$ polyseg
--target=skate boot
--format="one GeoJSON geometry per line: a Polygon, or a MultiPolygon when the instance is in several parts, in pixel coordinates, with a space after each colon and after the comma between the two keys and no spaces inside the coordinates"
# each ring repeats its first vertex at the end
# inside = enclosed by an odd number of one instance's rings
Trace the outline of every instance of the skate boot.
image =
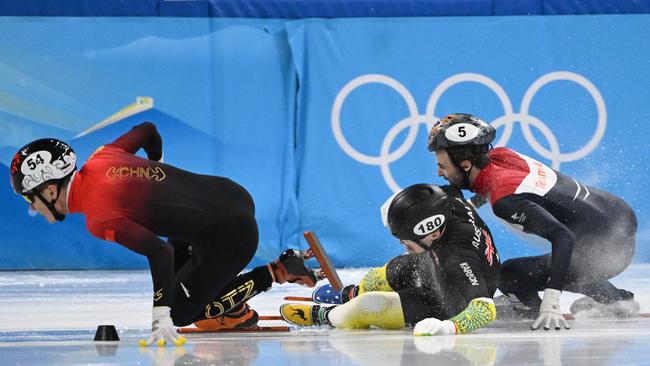
{"type": "Polygon", "coordinates": [[[332,307],[323,307],[319,305],[314,305],[294,303],[290,303],[284,304],[280,307],[280,314],[285,321],[292,324],[300,326],[312,326],[331,325],[327,318],[327,314],[332,307]]]}
{"type": "Polygon", "coordinates": [[[494,298],[497,315],[496,319],[501,320],[533,320],[537,318],[539,313],[539,309],[534,309],[523,304],[515,296],[500,295],[494,298]]]}
{"type": "Polygon", "coordinates": [[[640,306],[634,298],[634,294],[625,290],[620,290],[620,296],[616,299],[610,302],[599,303],[590,297],[586,296],[574,301],[570,308],[570,312],[575,315],[580,317],[595,318],[627,318],[636,316],[640,310],[640,306]]]}
{"type": "Polygon", "coordinates": [[[324,304],[342,304],[347,302],[356,296],[359,288],[355,285],[349,285],[345,287],[339,291],[335,290],[330,284],[326,284],[315,289],[312,294],[312,300],[317,303],[324,304]]]}
{"type": "Polygon", "coordinates": [[[278,260],[268,264],[272,274],[274,282],[281,284],[286,283],[284,282],[296,283],[310,287],[314,287],[318,279],[315,271],[306,267],[304,263],[304,259],[302,254],[300,251],[293,249],[288,249],[281,254],[278,260]]]}
{"type": "Polygon", "coordinates": [[[214,318],[197,321],[193,324],[200,329],[210,331],[215,331],[233,329],[247,329],[256,327],[259,319],[257,312],[253,310],[245,303],[243,305],[221,316],[214,318]]]}

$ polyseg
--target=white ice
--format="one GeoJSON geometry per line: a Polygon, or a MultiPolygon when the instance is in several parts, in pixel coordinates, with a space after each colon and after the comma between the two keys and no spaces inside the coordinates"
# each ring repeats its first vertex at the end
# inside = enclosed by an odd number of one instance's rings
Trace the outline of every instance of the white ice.
{"type": "MultiPolygon", "coordinates": [[[[625,320],[576,320],[569,331],[530,331],[528,322],[511,322],[497,321],[488,327],[469,335],[438,337],[412,337],[409,330],[385,331],[376,329],[351,331],[322,328],[308,329],[294,329],[289,333],[226,334],[191,336],[184,348],[139,348],[135,342],[149,333],[151,318],[151,279],[148,271],[45,271],[41,272],[0,272],[0,365],[135,365],[295,365],[349,364],[368,365],[406,365],[426,363],[441,365],[637,365],[650,364],[650,319],[640,318],[625,320]],[[97,343],[92,340],[98,324],[112,324],[116,326],[122,339],[119,343],[97,343]]],[[[650,264],[634,264],[611,282],[616,285],[634,292],[643,312],[650,312],[650,264]]],[[[284,296],[310,296],[312,289],[290,284],[275,287],[248,302],[262,315],[277,315],[284,296]]],[[[358,282],[367,269],[339,269],[339,274],[345,284],[358,282]]],[[[581,295],[566,293],[562,297],[562,308],[566,313],[572,301],[581,295]]]]}

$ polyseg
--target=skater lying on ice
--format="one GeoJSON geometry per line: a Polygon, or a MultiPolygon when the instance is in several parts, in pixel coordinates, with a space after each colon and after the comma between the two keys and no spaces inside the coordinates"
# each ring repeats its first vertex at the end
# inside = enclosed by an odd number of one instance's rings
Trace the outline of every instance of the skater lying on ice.
{"type": "Polygon", "coordinates": [[[487,325],[495,319],[496,311],[492,298],[497,288],[500,270],[499,257],[488,228],[459,190],[451,186],[438,186],[427,184],[416,184],[403,190],[387,201],[382,208],[382,218],[389,231],[408,249],[408,254],[396,257],[382,267],[371,269],[358,285],[347,286],[341,291],[335,291],[328,285],[318,288],[312,298],[321,305],[297,304],[283,304],[280,310],[282,317],[290,323],[302,326],[329,325],[339,328],[356,329],[374,326],[387,329],[396,329],[414,325],[414,335],[445,335],[467,333],[487,325]],[[342,305],[326,306],[328,302],[342,305]]]}

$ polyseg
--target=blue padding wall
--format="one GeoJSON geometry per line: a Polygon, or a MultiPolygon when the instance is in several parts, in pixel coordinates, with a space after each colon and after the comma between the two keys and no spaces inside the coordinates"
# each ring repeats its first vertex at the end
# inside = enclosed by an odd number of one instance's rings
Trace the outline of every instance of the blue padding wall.
{"type": "MultiPolygon", "coordinates": [[[[459,111],[470,111],[498,125],[496,145],[510,146],[590,185],[601,187],[622,196],[637,209],[640,226],[637,259],[648,260],[649,209],[650,191],[645,188],[649,173],[643,157],[647,156],[650,111],[646,89],[650,83],[650,56],[648,16],[561,17],[538,17],[353,20],[308,20],[289,22],[288,27],[289,40],[301,85],[309,86],[299,90],[298,139],[299,182],[298,199],[302,225],[316,229],[327,243],[339,243],[340,251],[335,253],[336,260],[348,265],[398,253],[400,249],[382,227],[378,208],[392,192],[416,182],[445,182],[436,175],[435,155],[427,152],[427,131],[436,118],[459,111]]],[[[549,243],[533,246],[513,234],[492,213],[488,206],[479,210],[491,227],[503,258],[549,251],[549,243]]]]}
{"type": "Polygon", "coordinates": [[[614,14],[625,14],[646,13],[650,12],[650,0],[190,0],[186,1],[170,0],[3,0],[0,4],[0,16],[114,16],[141,17],[146,16],[185,17],[278,18],[287,19],[310,18],[378,17],[466,16],[541,15],[614,14]]]}
{"type": "MultiPolygon", "coordinates": [[[[261,240],[254,264],[266,262],[288,247],[305,247],[301,233],[315,229],[339,266],[380,265],[401,249],[381,225],[378,208],[393,191],[416,182],[445,183],[436,176],[435,156],[426,151],[426,129],[438,116],[457,111],[472,112],[498,125],[498,144],[511,146],[584,182],[624,197],[636,210],[639,220],[637,261],[650,262],[650,190],[646,189],[650,173],[643,160],[648,156],[650,108],[650,18],[646,15],[571,16],[368,18],[290,20],[284,19],[80,17],[5,17],[0,19],[0,171],[6,182],[0,185],[0,269],[65,268],[144,268],[147,260],[115,244],[93,239],[85,230],[83,216],[70,215],[63,224],[47,225],[43,218],[29,216],[25,202],[10,191],[7,166],[16,149],[29,140],[51,135],[71,142],[83,162],[96,147],[109,142],[142,120],[155,121],[164,139],[165,161],[193,171],[228,176],[247,186],[256,201],[261,240]],[[113,124],[85,133],[106,119],[113,124]]],[[[480,211],[490,224],[503,259],[549,251],[549,244],[530,242],[513,234],[485,208],[480,211]]]]}
{"type": "Polygon", "coordinates": [[[127,252],[123,248],[94,239],[86,233],[83,217],[71,215],[61,224],[49,225],[40,217],[29,217],[24,201],[12,193],[6,179],[10,160],[17,147],[34,138],[56,136],[72,144],[82,162],[99,146],[110,142],[136,124],[148,120],[156,122],[164,140],[165,161],[196,172],[230,177],[246,186],[256,200],[256,213],[264,235],[257,257],[268,259],[277,256],[278,250],[298,228],[293,159],[296,76],[291,60],[284,22],[271,20],[263,22],[250,20],[90,18],[13,18],[1,20],[0,44],[7,45],[0,56],[0,154],[0,176],[5,178],[0,186],[0,251],[0,268],[126,268],[146,265],[145,259],[127,252]],[[142,96],[154,99],[152,108],[80,137],[76,137],[142,96]]]}

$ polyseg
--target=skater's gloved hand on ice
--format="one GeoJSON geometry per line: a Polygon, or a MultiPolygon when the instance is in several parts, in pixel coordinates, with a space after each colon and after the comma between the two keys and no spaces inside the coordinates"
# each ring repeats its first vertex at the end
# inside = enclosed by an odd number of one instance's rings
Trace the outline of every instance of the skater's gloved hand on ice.
{"type": "Polygon", "coordinates": [[[456,341],[459,337],[414,337],[413,340],[415,346],[418,351],[429,354],[436,354],[444,351],[448,351],[454,348],[456,341]]]}
{"type": "Polygon", "coordinates": [[[286,282],[295,283],[310,287],[314,287],[318,279],[314,270],[310,269],[305,266],[303,257],[300,251],[293,249],[288,249],[280,255],[279,259],[274,262],[268,264],[269,270],[273,278],[274,282],[281,284],[286,282]]]}
{"type": "Polygon", "coordinates": [[[141,355],[145,355],[149,357],[151,361],[150,365],[161,366],[166,366],[187,365],[192,363],[192,354],[188,354],[187,350],[183,347],[166,348],[166,347],[161,348],[139,347],[138,352],[141,355]],[[178,358],[185,356],[179,363],[178,358]]]}
{"type": "Polygon", "coordinates": [[[555,330],[560,330],[562,324],[565,329],[570,329],[570,327],[562,315],[559,300],[561,294],[561,290],[551,289],[549,288],[545,290],[543,299],[540,308],[540,314],[531,327],[532,330],[536,330],[543,325],[544,330],[550,330],[552,325],[555,330]]]}
{"type": "Polygon", "coordinates": [[[170,316],[170,308],[166,306],[159,306],[157,307],[153,307],[152,316],[153,319],[152,324],[152,334],[146,341],[142,340],[138,343],[142,346],[149,346],[155,342],[160,347],[164,346],[167,341],[177,346],[182,346],[187,340],[183,337],[178,335],[175,327],[170,316]]]}
{"type": "Polygon", "coordinates": [[[456,335],[456,326],[452,321],[448,320],[441,321],[441,320],[434,318],[426,318],[417,323],[414,328],[413,335],[418,336],[450,335],[456,335]]]}

